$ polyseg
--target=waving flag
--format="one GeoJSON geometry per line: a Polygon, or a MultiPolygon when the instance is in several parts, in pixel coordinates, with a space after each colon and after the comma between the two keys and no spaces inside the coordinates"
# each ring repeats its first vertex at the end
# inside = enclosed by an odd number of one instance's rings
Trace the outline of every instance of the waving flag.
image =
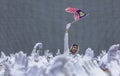
{"type": "Polygon", "coordinates": [[[85,12],[84,12],[81,10],[77,8],[68,7],[64,10],[69,13],[73,13],[74,15],[74,17],[75,21],[81,20],[79,19],[83,17],[86,15],[85,12]]]}

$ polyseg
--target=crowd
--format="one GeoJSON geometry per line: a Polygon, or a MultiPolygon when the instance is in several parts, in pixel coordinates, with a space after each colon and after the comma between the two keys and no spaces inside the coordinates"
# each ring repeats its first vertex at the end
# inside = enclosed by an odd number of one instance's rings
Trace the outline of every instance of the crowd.
{"type": "Polygon", "coordinates": [[[42,48],[42,43],[37,43],[34,47],[33,51],[32,51],[31,55],[26,55],[28,54],[24,53],[21,51],[17,53],[8,55],[7,57],[4,53],[5,52],[1,52],[0,63],[0,76],[120,76],[120,57],[119,44],[112,45],[107,52],[104,50],[101,52],[99,56],[95,57],[94,55],[94,51],[90,48],[86,49],[85,54],[76,54],[78,55],[74,57],[65,53],[61,54],[59,49],[54,57],[52,54],[52,53],[49,52],[49,50],[46,50],[44,53],[44,55],[39,55],[39,51],[43,51],[39,49],[42,48]]]}

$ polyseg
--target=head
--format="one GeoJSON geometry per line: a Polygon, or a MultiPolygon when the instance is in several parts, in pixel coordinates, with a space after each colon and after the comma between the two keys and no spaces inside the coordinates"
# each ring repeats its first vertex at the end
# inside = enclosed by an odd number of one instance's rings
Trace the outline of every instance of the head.
{"type": "Polygon", "coordinates": [[[72,54],[76,54],[78,52],[79,48],[79,46],[77,44],[73,44],[71,47],[70,51],[72,54]]]}

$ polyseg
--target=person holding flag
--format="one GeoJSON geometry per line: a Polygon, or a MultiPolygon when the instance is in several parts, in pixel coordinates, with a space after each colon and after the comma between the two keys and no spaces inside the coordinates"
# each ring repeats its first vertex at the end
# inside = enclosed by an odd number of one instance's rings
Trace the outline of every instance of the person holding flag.
{"type": "Polygon", "coordinates": [[[80,20],[80,18],[84,17],[86,15],[82,10],[75,8],[69,7],[64,10],[69,13],[73,13],[74,15],[74,21],[72,21],[72,22],[67,24],[66,27],[64,39],[64,54],[71,55],[74,57],[77,56],[78,50],[79,52],[79,48],[78,44],[72,44],[71,48],[69,50],[69,40],[68,35],[69,29],[73,23],[79,20],[80,20]]]}
{"type": "Polygon", "coordinates": [[[64,54],[69,55],[71,55],[75,57],[78,51],[79,51],[79,47],[78,44],[72,44],[71,48],[69,50],[69,40],[68,36],[69,28],[71,27],[71,23],[68,23],[66,26],[65,34],[64,39],[64,54]]]}

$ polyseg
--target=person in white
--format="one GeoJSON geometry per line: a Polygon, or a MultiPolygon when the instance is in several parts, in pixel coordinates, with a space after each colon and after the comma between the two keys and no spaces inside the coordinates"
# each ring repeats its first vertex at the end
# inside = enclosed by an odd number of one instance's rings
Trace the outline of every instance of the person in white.
{"type": "Polygon", "coordinates": [[[69,50],[69,40],[68,36],[69,28],[70,28],[72,23],[68,23],[66,26],[65,34],[64,39],[64,54],[75,56],[76,56],[79,50],[79,48],[78,44],[72,44],[71,48],[69,50]]]}

